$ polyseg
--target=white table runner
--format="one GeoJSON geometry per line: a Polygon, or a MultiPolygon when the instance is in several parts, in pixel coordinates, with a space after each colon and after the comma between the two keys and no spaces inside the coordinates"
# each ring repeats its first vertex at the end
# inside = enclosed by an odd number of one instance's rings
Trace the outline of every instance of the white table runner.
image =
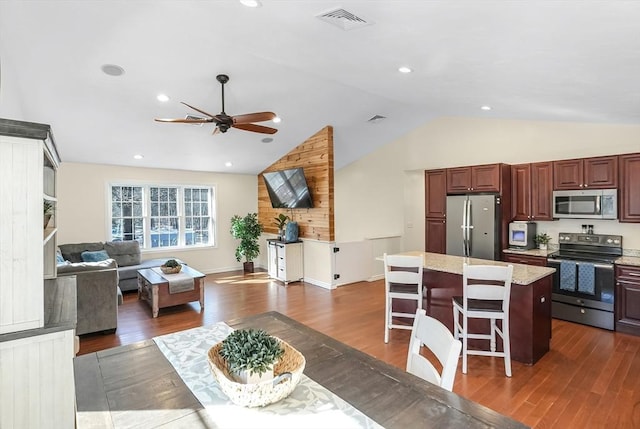
{"type": "Polygon", "coordinates": [[[290,396],[278,402],[265,407],[247,408],[236,405],[223,393],[211,373],[207,359],[207,353],[212,346],[225,338],[233,329],[224,323],[220,322],[211,326],[196,328],[154,338],[156,344],[186,384],[206,409],[218,428],[247,428],[252,427],[281,429],[290,428],[380,428],[382,427],[348,403],[303,374],[300,382],[290,396]]]}
{"type": "Polygon", "coordinates": [[[157,267],[151,269],[167,280],[169,288],[169,293],[179,293],[194,290],[195,285],[193,277],[188,274],[182,272],[171,274],[163,273],[161,269],[157,267]]]}

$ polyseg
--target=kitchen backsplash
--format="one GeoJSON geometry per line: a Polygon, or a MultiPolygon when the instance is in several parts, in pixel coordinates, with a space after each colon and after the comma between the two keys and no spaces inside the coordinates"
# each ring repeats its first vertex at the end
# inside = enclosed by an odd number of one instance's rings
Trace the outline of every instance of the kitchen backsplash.
{"type": "Polygon", "coordinates": [[[640,256],[640,223],[621,223],[615,220],[572,219],[561,219],[554,221],[543,221],[537,222],[537,233],[546,233],[552,237],[550,248],[558,247],[558,237],[560,232],[581,233],[583,224],[593,225],[593,232],[596,234],[602,234],[621,235],[623,238],[623,254],[626,256],[640,256]]]}

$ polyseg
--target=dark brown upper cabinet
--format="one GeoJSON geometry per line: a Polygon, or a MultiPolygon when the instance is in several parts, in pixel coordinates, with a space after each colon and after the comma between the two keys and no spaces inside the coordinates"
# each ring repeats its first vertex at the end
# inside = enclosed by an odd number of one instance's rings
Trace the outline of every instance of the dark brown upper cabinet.
{"type": "Polygon", "coordinates": [[[554,181],[554,190],[599,189],[618,188],[618,156],[606,156],[602,157],[553,161],[554,181]]]}

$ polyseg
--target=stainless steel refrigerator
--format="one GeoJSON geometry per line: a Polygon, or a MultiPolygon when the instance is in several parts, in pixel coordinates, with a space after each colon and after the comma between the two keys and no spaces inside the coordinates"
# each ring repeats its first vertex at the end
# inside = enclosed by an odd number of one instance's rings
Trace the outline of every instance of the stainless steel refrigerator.
{"type": "Polygon", "coordinates": [[[446,236],[446,253],[450,255],[464,256],[492,260],[499,260],[500,230],[500,212],[499,208],[500,200],[499,195],[461,195],[447,197],[446,214],[447,223],[446,236]]]}

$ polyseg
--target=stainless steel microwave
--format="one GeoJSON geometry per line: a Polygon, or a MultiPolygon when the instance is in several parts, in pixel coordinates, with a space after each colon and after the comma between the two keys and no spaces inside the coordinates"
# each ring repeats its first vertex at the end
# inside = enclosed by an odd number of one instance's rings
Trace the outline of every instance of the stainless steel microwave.
{"type": "Polygon", "coordinates": [[[618,219],[617,206],[617,189],[601,189],[599,190],[566,190],[553,192],[553,218],[600,219],[618,219]]]}

